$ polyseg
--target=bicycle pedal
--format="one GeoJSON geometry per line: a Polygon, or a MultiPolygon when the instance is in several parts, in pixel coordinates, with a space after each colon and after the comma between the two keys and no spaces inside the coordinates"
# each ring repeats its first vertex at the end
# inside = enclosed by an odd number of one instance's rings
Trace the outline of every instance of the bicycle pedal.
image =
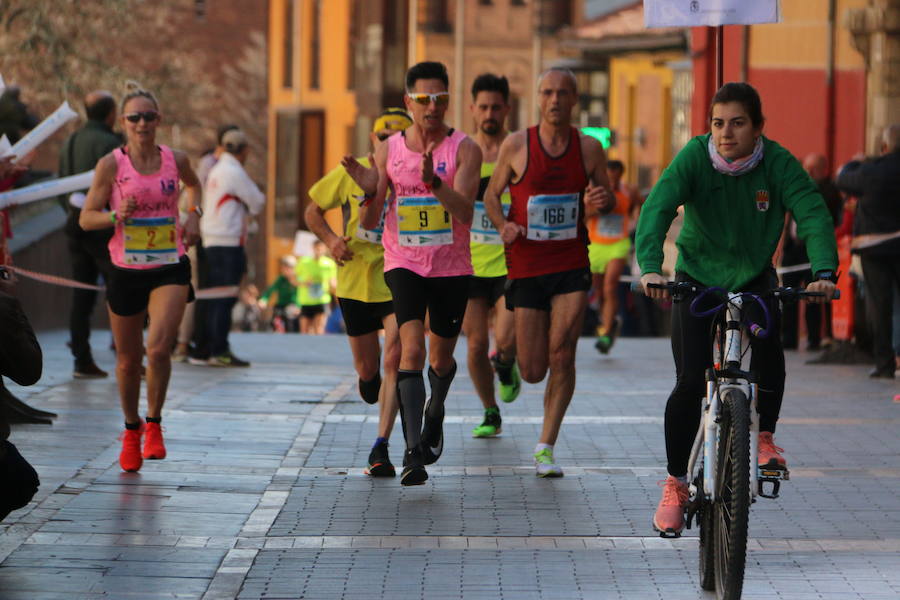
{"type": "Polygon", "coordinates": [[[758,469],[758,480],[784,480],[786,481],[790,479],[790,473],[786,468],[780,467],[760,466],[758,469]]]}

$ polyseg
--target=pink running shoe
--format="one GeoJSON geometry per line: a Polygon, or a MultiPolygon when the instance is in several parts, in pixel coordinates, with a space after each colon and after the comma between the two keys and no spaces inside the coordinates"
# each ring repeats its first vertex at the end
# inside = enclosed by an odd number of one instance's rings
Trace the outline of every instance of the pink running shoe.
{"type": "Polygon", "coordinates": [[[777,468],[786,468],[786,461],[780,453],[784,451],[783,448],[779,447],[774,444],[773,434],[770,432],[760,432],[758,438],[758,465],[762,467],[777,468]]]}
{"type": "Polygon", "coordinates": [[[662,497],[653,518],[653,528],[659,532],[661,537],[679,537],[684,527],[684,508],[687,503],[689,496],[688,486],[678,481],[678,479],[670,475],[664,482],[659,482],[663,488],[662,497]]]}

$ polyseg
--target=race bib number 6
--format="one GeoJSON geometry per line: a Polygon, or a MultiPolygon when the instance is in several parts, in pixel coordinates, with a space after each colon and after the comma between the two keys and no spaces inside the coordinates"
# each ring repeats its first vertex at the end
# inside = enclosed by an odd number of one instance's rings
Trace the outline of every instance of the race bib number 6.
{"type": "Polygon", "coordinates": [[[577,234],[579,193],[548,195],[538,195],[530,197],[527,204],[527,239],[538,241],[557,240],[566,240],[576,238],[577,234]]]}
{"type": "Polygon", "coordinates": [[[170,217],[132,218],[125,221],[124,226],[124,256],[126,264],[173,264],[179,261],[176,238],[177,234],[175,216],[170,217]]]}
{"type": "MultiPolygon", "coordinates": [[[[491,245],[503,245],[502,238],[487,215],[483,201],[476,201],[474,205],[473,219],[470,231],[470,238],[472,242],[491,245]]],[[[508,215],[510,204],[504,203],[502,206],[504,216],[508,215]]]]}
{"type": "Polygon", "coordinates": [[[418,247],[448,245],[453,243],[452,219],[447,211],[434,196],[403,196],[398,198],[397,205],[399,244],[406,247],[418,247]]]}
{"type": "MultiPolygon", "coordinates": [[[[355,233],[356,238],[361,240],[380,245],[382,241],[384,222],[384,208],[378,224],[374,229],[364,229],[361,224],[358,224],[355,233]]],[[[364,197],[360,195],[355,197],[361,202],[364,197]]]]}

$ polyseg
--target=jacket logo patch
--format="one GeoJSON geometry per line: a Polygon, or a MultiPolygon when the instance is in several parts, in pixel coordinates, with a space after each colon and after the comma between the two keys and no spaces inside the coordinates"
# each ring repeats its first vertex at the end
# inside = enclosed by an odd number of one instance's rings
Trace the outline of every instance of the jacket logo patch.
{"type": "Polygon", "coordinates": [[[758,211],[763,212],[767,211],[769,208],[769,194],[767,190],[756,190],[756,207],[758,211]]]}

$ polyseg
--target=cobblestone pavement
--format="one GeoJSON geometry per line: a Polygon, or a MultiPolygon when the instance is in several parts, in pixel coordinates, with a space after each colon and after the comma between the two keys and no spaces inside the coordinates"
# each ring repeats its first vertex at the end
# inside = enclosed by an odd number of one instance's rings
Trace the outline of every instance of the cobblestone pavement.
{"type": "MultiPolygon", "coordinates": [[[[36,387],[10,389],[35,406],[60,413],[53,426],[16,426],[11,439],[38,469],[43,484],[35,501],[0,524],[0,599],[185,598],[596,599],[707,598],[696,585],[697,542],[693,532],[678,541],[659,539],[649,525],[665,472],[661,412],[674,375],[666,340],[621,339],[610,356],[599,356],[585,339],[579,349],[577,390],[555,452],[567,475],[559,480],[537,480],[530,463],[541,422],[543,385],[526,386],[516,403],[503,406],[503,435],[497,439],[473,440],[469,434],[482,412],[465,370],[464,341],[456,354],[461,369],[448,398],[444,454],[425,486],[403,489],[397,480],[371,480],[361,473],[376,430],[376,409],[359,401],[346,339],[250,334],[233,336],[235,352],[254,361],[251,369],[222,369],[176,364],[165,419],[168,459],[146,462],[138,474],[121,473],[117,463],[121,422],[113,380],[74,381],[62,331],[41,335],[46,357],[45,376],[36,387]]],[[[779,500],[761,500],[753,506],[744,598],[888,600],[900,598],[900,407],[892,401],[898,383],[866,379],[866,366],[806,366],[807,354],[791,353],[785,406],[777,437],[793,470],[779,500]]],[[[396,464],[402,459],[399,427],[391,452],[396,464]]],[[[112,353],[99,351],[100,366],[112,368],[112,353]]],[[[106,343],[107,332],[94,332],[95,347],[106,343]]]]}

